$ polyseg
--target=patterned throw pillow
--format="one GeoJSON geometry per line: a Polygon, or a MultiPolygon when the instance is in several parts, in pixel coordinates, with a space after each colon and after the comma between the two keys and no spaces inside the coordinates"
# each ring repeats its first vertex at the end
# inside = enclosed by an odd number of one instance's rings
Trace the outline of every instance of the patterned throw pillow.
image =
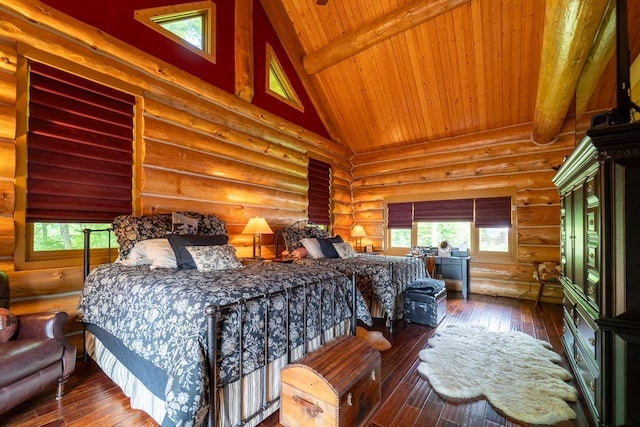
{"type": "Polygon", "coordinates": [[[227,244],[228,240],[228,235],[185,235],[171,234],[167,236],[169,243],[175,254],[178,269],[196,269],[197,266],[193,258],[187,249],[187,246],[217,246],[227,244]]]}
{"type": "Polygon", "coordinates": [[[333,243],[333,245],[338,254],[339,254],[340,258],[352,258],[357,256],[357,254],[354,249],[349,242],[343,242],[341,243],[333,243]]]}
{"type": "Polygon", "coordinates": [[[10,340],[16,332],[18,324],[17,317],[6,308],[0,308],[0,342],[6,342],[10,340]]]}
{"type": "Polygon", "coordinates": [[[172,233],[183,235],[193,235],[198,234],[198,219],[196,218],[189,217],[183,214],[176,212],[172,212],[172,233]]]}
{"type": "Polygon", "coordinates": [[[226,222],[217,216],[212,214],[205,214],[194,212],[182,211],[184,212],[175,212],[190,218],[197,219],[197,230],[199,235],[227,235],[226,222]]]}
{"type": "Polygon", "coordinates": [[[325,238],[330,236],[328,232],[317,227],[313,227],[308,227],[301,228],[293,227],[287,227],[282,229],[282,234],[285,241],[286,248],[289,252],[293,252],[295,249],[303,246],[301,242],[304,238],[325,238]]]}
{"type": "Polygon", "coordinates": [[[171,225],[171,216],[168,214],[156,214],[143,216],[125,215],[119,216],[114,219],[112,225],[113,230],[119,245],[119,259],[124,260],[137,242],[149,239],[163,238],[170,229],[171,225]]]}
{"type": "Polygon", "coordinates": [[[227,245],[211,246],[186,246],[187,251],[190,253],[199,271],[209,271],[229,269],[238,268],[242,267],[242,262],[236,257],[235,249],[232,245],[226,244],[227,245]]]}

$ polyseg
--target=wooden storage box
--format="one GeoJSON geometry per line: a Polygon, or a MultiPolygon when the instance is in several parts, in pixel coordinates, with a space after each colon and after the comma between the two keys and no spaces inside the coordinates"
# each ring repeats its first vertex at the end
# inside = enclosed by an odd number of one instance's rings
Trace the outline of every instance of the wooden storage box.
{"type": "Polygon", "coordinates": [[[381,396],[380,353],[359,337],[349,335],[337,338],[282,369],[280,423],[286,427],[303,426],[340,426],[347,427],[363,425],[379,404],[381,396]]]}

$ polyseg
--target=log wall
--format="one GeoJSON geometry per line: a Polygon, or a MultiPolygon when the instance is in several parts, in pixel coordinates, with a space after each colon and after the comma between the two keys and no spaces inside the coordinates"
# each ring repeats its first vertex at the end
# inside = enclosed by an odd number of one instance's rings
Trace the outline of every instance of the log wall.
{"type": "MultiPolygon", "coordinates": [[[[65,310],[74,318],[82,283],[82,266],[17,270],[15,266],[16,232],[16,133],[19,114],[16,104],[18,82],[17,65],[19,56],[34,57],[81,75],[88,73],[103,83],[132,88],[137,93],[139,118],[137,122],[135,206],[138,214],[187,210],[216,214],[226,221],[231,243],[236,246],[239,257],[251,257],[253,237],[240,234],[249,217],[263,215],[274,230],[307,217],[307,164],[310,156],[331,162],[333,172],[333,211],[334,231],[348,237],[353,220],[351,193],[351,151],[335,143],[190,76],[182,71],[69,17],[48,10],[44,14],[35,2],[18,2],[15,11],[9,5],[0,5],[0,160],[0,269],[7,272],[11,283],[12,311],[18,314],[47,310],[65,310]]],[[[275,245],[273,236],[263,236],[263,256],[273,259],[275,245]]],[[[68,334],[80,345],[79,326],[70,321],[68,334]]]]}
{"type": "MultiPolygon", "coordinates": [[[[369,239],[376,249],[384,246],[385,221],[384,205],[385,199],[403,197],[416,200],[424,199],[426,195],[506,188],[516,188],[517,202],[517,217],[514,227],[516,247],[514,259],[505,263],[503,259],[471,258],[471,292],[535,300],[539,286],[533,280],[534,263],[544,261],[558,261],[560,240],[560,197],[551,180],[557,168],[575,147],[575,133],[572,125],[567,125],[556,143],[546,146],[534,145],[530,139],[532,124],[525,124],[461,137],[404,146],[365,154],[356,154],[353,158],[353,194],[355,222],[364,226],[369,239]]],[[[545,287],[543,299],[559,303],[562,295],[561,287],[545,287]]]]}

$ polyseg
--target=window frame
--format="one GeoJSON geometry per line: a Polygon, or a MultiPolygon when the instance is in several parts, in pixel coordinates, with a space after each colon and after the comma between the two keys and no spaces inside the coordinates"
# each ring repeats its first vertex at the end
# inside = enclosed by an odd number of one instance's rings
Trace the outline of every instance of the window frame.
{"type": "Polygon", "coordinates": [[[265,66],[265,89],[266,93],[294,108],[304,113],[304,107],[291,82],[284,70],[271,44],[267,42],[265,50],[266,51],[265,66]],[[286,97],[273,90],[270,85],[271,66],[272,62],[276,65],[273,69],[280,84],[289,97],[286,97]]]}
{"type": "Polygon", "coordinates": [[[216,63],[217,46],[216,39],[216,4],[208,0],[195,2],[158,7],[149,8],[136,10],[133,17],[139,22],[168,38],[192,52],[214,64],[216,63]],[[158,21],[168,19],[194,16],[199,15],[203,16],[204,47],[200,49],[174,33],[164,28],[158,21]]]}
{"type": "MultiPolygon", "coordinates": [[[[16,150],[15,207],[14,216],[16,232],[14,259],[15,270],[22,270],[83,266],[83,250],[33,251],[34,225],[26,221],[27,185],[27,145],[29,74],[28,60],[32,60],[61,70],[132,95],[136,98],[134,109],[133,159],[132,161],[133,177],[131,186],[132,196],[132,213],[134,214],[141,211],[140,183],[141,177],[142,152],[141,147],[143,139],[142,130],[143,107],[141,101],[143,93],[140,88],[38,49],[18,43],[17,48],[18,53],[16,73],[17,98],[16,107],[16,150]]],[[[115,259],[117,248],[91,249],[92,263],[105,263],[115,259]]]]}

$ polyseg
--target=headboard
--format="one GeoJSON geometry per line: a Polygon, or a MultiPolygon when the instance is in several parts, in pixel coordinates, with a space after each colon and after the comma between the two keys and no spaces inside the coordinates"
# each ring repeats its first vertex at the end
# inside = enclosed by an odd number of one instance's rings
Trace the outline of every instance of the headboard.
{"type": "Polygon", "coordinates": [[[216,215],[185,211],[179,212],[144,215],[122,215],[114,218],[111,228],[102,230],[84,230],[84,277],[88,275],[90,267],[90,236],[92,232],[101,231],[113,232],[117,239],[119,247],[118,258],[122,260],[126,257],[137,242],[149,239],[164,238],[168,233],[185,234],[212,235],[227,235],[226,222],[216,215]]]}
{"type": "Polygon", "coordinates": [[[281,236],[286,250],[292,252],[293,250],[302,246],[300,240],[304,238],[325,238],[330,236],[330,234],[318,225],[306,219],[304,220],[300,220],[286,227],[279,229],[276,233],[275,239],[276,249],[276,256],[280,256],[279,240],[279,236],[281,236]]]}

